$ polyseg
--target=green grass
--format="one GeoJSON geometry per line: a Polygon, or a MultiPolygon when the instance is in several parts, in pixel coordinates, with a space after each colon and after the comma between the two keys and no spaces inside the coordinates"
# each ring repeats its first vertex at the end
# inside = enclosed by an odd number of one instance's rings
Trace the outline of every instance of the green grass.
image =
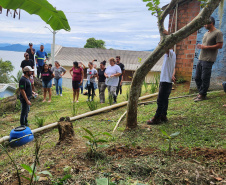
{"type": "MultiPolygon", "coordinates": [[[[134,130],[123,133],[125,129],[125,117],[122,121],[113,136],[109,141],[109,146],[122,146],[135,147],[139,146],[143,148],[149,147],[157,149],[157,154],[144,157],[141,156],[135,159],[126,158],[117,160],[109,156],[94,163],[80,164],[77,156],[80,151],[77,151],[76,147],[84,148],[86,140],[82,136],[86,134],[82,127],[87,128],[94,133],[103,132],[112,132],[119,118],[125,111],[127,107],[124,107],[73,122],[75,135],[78,140],[75,147],[65,145],[60,148],[55,146],[58,140],[58,130],[56,129],[44,134],[43,144],[41,148],[42,153],[40,171],[44,170],[48,164],[49,159],[54,166],[49,169],[53,175],[59,175],[63,171],[63,167],[68,166],[76,169],[76,165],[87,166],[95,172],[95,177],[103,177],[103,174],[108,172],[113,166],[117,167],[110,179],[123,179],[122,184],[130,184],[126,182],[137,180],[142,181],[148,178],[149,174],[161,174],[153,177],[156,184],[165,184],[162,180],[164,176],[167,176],[169,170],[174,169],[174,166],[188,162],[174,156],[171,160],[166,156],[162,156],[161,152],[166,153],[169,144],[164,140],[160,130],[164,130],[169,134],[177,132],[181,133],[172,142],[172,148],[178,151],[182,147],[186,147],[191,149],[195,147],[206,148],[226,148],[226,139],[225,135],[226,131],[226,109],[222,107],[226,100],[226,95],[222,92],[208,94],[208,100],[201,102],[193,102],[192,97],[170,100],[168,112],[169,122],[159,125],[147,126],[146,121],[154,116],[157,107],[156,103],[138,107],[138,128],[134,130]],[[61,164],[62,159],[67,161],[65,165],[61,164]]],[[[53,96],[52,103],[42,103],[41,100],[35,100],[32,106],[29,115],[30,125],[32,129],[37,128],[35,124],[35,116],[46,117],[45,125],[57,121],[56,115],[58,117],[72,116],[70,96],[72,100],[72,91],[64,88],[62,97],[58,96],[53,96]]],[[[31,164],[33,160],[34,147],[33,141],[24,146],[8,150],[17,163],[31,164]]],[[[4,136],[9,134],[11,128],[19,125],[19,118],[20,112],[12,114],[7,114],[0,122],[0,135],[4,136]]],[[[0,164],[0,176],[5,172],[13,171],[6,156],[2,153],[0,164]]],[[[78,114],[81,114],[90,111],[86,102],[87,96],[80,95],[78,114]]],[[[180,85],[172,92],[171,97],[188,94],[183,92],[184,86],[180,85]]],[[[85,176],[89,176],[88,172],[83,172],[79,175],[73,175],[73,181],[79,180],[83,181],[85,176]]],[[[127,86],[123,86],[123,95],[119,95],[118,102],[125,101],[124,97],[126,93],[127,86]]],[[[212,162],[211,164],[214,168],[223,165],[212,162]]],[[[106,102],[105,104],[98,104],[98,108],[109,106],[106,102]]],[[[96,179],[91,175],[91,180],[85,180],[93,183],[96,179]]],[[[174,184],[184,184],[178,181],[171,179],[174,184]]],[[[145,180],[146,183],[151,184],[152,180],[145,180]]],[[[106,100],[108,95],[106,90],[106,100]]],[[[98,97],[95,97],[96,101],[98,101],[98,97]]],[[[81,160],[86,160],[84,156],[81,160]]],[[[96,94],[99,94],[97,89],[96,94]]],[[[98,149],[102,151],[105,149],[98,149]]],[[[198,169],[200,167],[194,166],[198,169]]]]}

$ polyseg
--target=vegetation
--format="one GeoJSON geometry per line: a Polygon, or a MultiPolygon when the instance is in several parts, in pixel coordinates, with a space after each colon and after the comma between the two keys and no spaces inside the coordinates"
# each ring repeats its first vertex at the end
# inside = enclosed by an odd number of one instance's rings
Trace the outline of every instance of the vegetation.
{"type": "Polygon", "coordinates": [[[13,71],[14,67],[10,61],[3,61],[1,58],[0,61],[0,83],[9,83],[11,82],[10,77],[10,73],[13,71]]]}
{"type": "Polygon", "coordinates": [[[84,48],[97,48],[106,49],[105,46],[105,41],[101,40],[97,40],[94,38],[89,38],[88,40],[87,38],[86,45],[85,43],[84,48]]]}
{"type": "Polygon", "coordinates": [[[97,109],[98,103],[93,100],[94,101],[87,101],[87,104],[91,112],[92,111],[93,111],[97,109]]]}
{"type": "Polygon", "coordinates": [[[24,10],[30,14],[35,14],[41,17],[42,20],[51,26],[52,29],[56,31],[59,30],[63,29],[67,31],[70,31],[70,27],[68,23],[68,21],[63,11],[59,11],[54,7],[46,0],[38,1],[32,2],[34,1],[15,0],[3,0],[5,1],[0,1],[0,6],[1,6],[6,9],[14,9],[14,10],[18,8],[24,10]]]}
{"type": "Polygon", "coordinates": [[[18,72],[16,77],[12,75],[11,77],[15,83],[19,83],[20,80],[23,74],[22,70],[18,71],[18,72]]]}
{"type": "MultiPolygon", "coordinates": [[[[76,137],[73,143],[66,145],[56,145],[59,138],[58,130],[54,129],[45,134],[42,141],[41,150],[40,163],[37,167],[37,176],[42,176],[39,172],[48,170],[54,177],[49,176],[42,182],[48,184],[61,184],[65,183],[72,184],[95,184],[96,179],[107,178],[109,183],[114,183],[118,185],[130,185],[139,183],[146,184],[154,184],[159,185],[164,184],[186,184],[185,178],[192,184],[209,184],[210,181],[219,185],[224,179],[223,168],[225,164],[224,160],[226,123],[226,119],[225,110],[222,106],[226,100],[225,92],[217,92],[208,95],[208,100],[197,103],[193,102],[192,97],[170,100],[168,114],[169,122],[159,125],[147,126],[146,121],[155,114],[156,107],[156,103],[152,104],[144,105],[138,107],[138,119],[139,125],[136,130],[129,130],[125,132],[126,120],[122,120],[119,125],[113,136],[107,139],[102,135],[97,136],[96,139],[103,139],[109,141],[102,144],[110,145],[103,148],[99,142],[95,152],[102,155],[94,161],[87,157],[87,153],[91,148],[85,144],[89,140],[81,136],[87,136],[92,137],[83,128],[90,130],[94,136],[94,134],[106,132],[111,133],[122,113],[126,111],[126,107],[116,109],[83,119],[76,120],[73,124],[76,137]],[[171,158],[168,154],[170,145],[166,143],[161,130],[170,133],[181,132],[178,136],[173,139],[171,150],[171,158]],[[196,170],[200,174],[196,182],[196,170]],[[222,181],[218,181],[214,177],[222,178],[222,181]],[[213,176],[212,171],[217,175],[213,176]]],[[[42,96],[33,100],[28,120],[32,130],[38,127],[35,124],[35,115],[41,117],[47,117],[44,125],[58,121],[55,114],[59,117],[71,116],[71,104],[67,103],[69,95],[71,98],[73,91],[63,88],[63,97],[55,96],[54,90],[51,104],[41,102],[42,96]]],[[[31,166],[34,162],[34,154],[35,148],[34,141],[23,146],[16,148],[7,148],[8,152],[15,161],[16,164],[24,164],[31,166]]],[[[11,174],[16,172],[15,167],[11,166],[10,160],[5,153],[0,150],[0,183],[5,184],[12,184],[17,180],[16,176],[11,174]]],[[[0,124],[0,137],[8,135],[12,127],[16,127],[19,120],[20,111],[13,113],[8,113],[1,117],[0,124]]],[[[81,114],[90,111],[86,102],[87,96],[80,95],[78,114],[81,114]]],[[[186,84],[175,84],[171,97],[181,96],[185,94],[186,84]]],[[[118,96],[119,103],[125,100],[127,86],[123,86],[123,95],[118,96]]],[[[29,173],[20,170],[22,168],[18,165],[20,174],[30,178],[29,173]]],[[[110,104],[106,103],[97,105],[101,108],[110,104]]],[[[156,97],[148,100],[156,100],[156,97]]],[[[20,180],[24,181],[24,177],[20,180]]]]}

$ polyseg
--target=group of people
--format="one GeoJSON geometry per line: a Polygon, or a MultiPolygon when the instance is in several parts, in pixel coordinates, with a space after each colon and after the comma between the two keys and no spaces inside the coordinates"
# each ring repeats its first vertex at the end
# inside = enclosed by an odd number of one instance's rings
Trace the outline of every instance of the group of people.
{"type": "MultiPolygon", "coordinates": [[[[51,88],[54,84],[52,82],[54,78],[54,82],[56,89],[56,95],[62,96],[62,76],[67,72],[65,68],[62,67],[58,61],[55,61],[55,66],[46,63],[46,60],[48,60],[48,56],[44,49],[43,45],[40,46],[40,50],[36,52],[34,48],[32,43],[29,43],[29,47],[24,54],[25,59],[21,63],[21,67],[24,74],[20,80],[19,85],[20,90],[21,112],[21,116],[20,121],[21,125],[28,125],[27,118],[31,103],[30,100],[33,96],[37,96],[34,86],[35,67],[34,58],[36,63],[37,69],[37,78],[41,78],[42,82],[43,92],[43,102],[46,102],[47,93],[48,91],[49,97],[48,102],[51,102],[51,97],[52,95],[51,88]]],[[[125,67],[120,61],[120,56],[116,56],[116,58],[110,58],[109,61],[110,65],[106,68],[106,61],[100,62],[100,69],[98,70],[95,68],[98,67],[94,63],[96,60],[89,62],[87,72],[87,81],[84,88],[88,90],[87,97],[88,95],[87,101],[93,101],[95,94],[95,89],[99,88],[99,93],[100,103],[105,103],[105,91],[108,87],[109,96],[111,96],[114,100],[113,104],[117,102],[117,96],[121,88],[122,84],[123,75],[125,71],[125,67]],[[96,77],[98,81],[98,85],[96,82],[96,77]]],[[[69,71],[72,77],[73,103],[79,102],[79,91],[81,88],[81,93],[83,93],[83,89],[84,71],[87,67],[81,62],[73,61],[73,66],[69,71]]]]}
{"type": "MultiPolygon", "coordinates": [[[[94,101],[95,89],[99,87],[99,93],[100,103],[105,103],[105,90],[108,89],[109,97],[113,98],[113,103],[117,103],[117,97],[121,89],[122,82],[125,69],[124,65],[120,61],[120,56],[116,56],[116,58],[109,58],[109,67],[106,67],[106,61],[100,62],[100,68],[98,71],[93,61],[89,62],[87,72],[87,81],[84,88],[88,90],[87,96],[88,95],[87,101],[94,101]],[[98,81],[98,86],[96,83],[96,77],[98,81]]],[[[217,56],[218,51],[223,45],[223,35],[221,31],[215,28],[215,21],[213,17],[210,17],[209,24],[205,25],[205,27],[208,31],[204,36],[202,44],[198,44],[196,48],[201,49],[199,60],[197,65],[195,81],[199,92],[197,96],[194,99],[195,102],[201,101],[206,99],[207,93],[210,83],[211,73],[212,67],[217,56]]],[[[168,100],[172,87],[172,82],[176,80],[175,75],[176,53],[171,49],[167,49],[164,58],[160,79],[159,92],[157,102],[158,106],[154,117],[146,122],[150,125],[168,121],[167,115],[168,105],[168,100]]],[[[56,61],[54,67],[45,63],[45,61],[48,57],[44,50],[44,46],[40,46],[40,51],[36,52],[35,58],[37,66],[37,78],[41,74],[43,88],[44,90],[44,101],[46,101],[46,93],[49,92],[49,102],[51,102],[51,95],[52,79],[53,77],[56,88],[56,94],[62,96],[62,77],[67,71],[56,61]]],[[[22,108],[20,121],[21,125],[27,125],[27,118],[29,110],[29,106],[31,105],[30,99],[34,93],[34,80],[32,76],[34,73],[34,57],[35,51],[30,43],[29,48],[24,55],[26,59],[20,64],[24,74],[19,83],[20,93],[21,91],[20,97],[22,108]]],[[[75,61],[70,71],[72,78],[73,98],[73,102],[78,102],[79,96],[79,89],[83,90],[84,71],[85,67],[83,63],[75,61]]],[[[164,34],[168,35],[168,33],[165,29],[164,34]]]]}
{"type": "MultiPolygon", "coordinates": [[[[106,61],[102,61],[100,64],[100,68],[101,69],[97,70],[93,59],[93,61],[88,63],[87,76],[87,81],[84,88],[88,90],[87,97],[88,95],[87,101],[93,101],[94,99],[95,94],[95,90],[98,86],[99,89],[99,93],[100,103],[105,103],[105,91],[107,87],[108,89],[109,96],[112,96],[113,100],[114,100],[113,103],[117,103],[117,97],[122,84],[123,75],[125,71],[125,67],[124,66],[120,61],[120,56],[116,56],[116,60],[115,58],[110,58],[109,60],[109,64],[110,64],[106,69],[106,61]],[[96,77],[98,81],[98,85],[96,83],[96,77]]],[[[70,73],[72,77],[73,97],[73,102],[78,102],[79,96],[79,88],[83,85],[84,73],[84,68],[85,68],[84,64],[75,61],[72,68],[70,69],[70,73]]]]}

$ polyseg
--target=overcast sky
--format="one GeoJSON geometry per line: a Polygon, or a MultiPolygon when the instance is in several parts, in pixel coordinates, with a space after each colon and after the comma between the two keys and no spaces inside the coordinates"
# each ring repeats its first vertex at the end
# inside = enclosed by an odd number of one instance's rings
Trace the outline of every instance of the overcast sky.
{"type": "MultiPolygon", "coordinates": [[[[56,44],[74,47],[84,47],[87,39],[91,37],[104,40],[107,48],[131,50],[149,50],[155,48],[159,40],[159,36],[156,17],[152,16],[145,3],[140,0],[72,0],[49,0],[50,3],[59,10],[64,11],[71,27],[71,31],[67,32],[63,30],[59,31],[56,36],[56,44]]],[[[6,43],[17,44],[15,43],[26,44],[30,42],[35,44],[46,43],[52,43],[52,33],[44,27],[47,26],[37,15],[30,15],[24,11],[21,12],[21,19],[14,19],[10,16],[6,18],[6,10],[3,10],[3,15],[0,14],[0,20],[1,24],[0,29],[0,43],[6,43]]],[[[170,2],[170,0],[161,0],[161,6],[162,6],[170,2]]],[[[168,24],[168,17],[165,22],[166,27],[168,24]]]]}

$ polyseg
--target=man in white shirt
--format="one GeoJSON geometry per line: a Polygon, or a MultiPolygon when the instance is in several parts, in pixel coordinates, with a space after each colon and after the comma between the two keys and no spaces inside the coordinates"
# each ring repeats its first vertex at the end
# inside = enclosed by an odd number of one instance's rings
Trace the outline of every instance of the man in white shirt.
{"type": "MultiPolygon", "coordinates": [[[[159,124],[163,121],[164,122],[168,121],[167,117],[168,103],[168,99],[171,92],[172,86],[172,81],[175,81],[175,69],[176,59],[176,55],[172,49],[168,50],[170,51],[167,51],[164,57],[164,61],[162,67],[160,79],[159,92],[158,98],[157,101],[158,108],[157,108],[155,116],[150,120],[146,121],[148,125],[159,124]]],[[[168,34],[167,30],[166,32],[165,30],[165,34],[168,34]]]]}

